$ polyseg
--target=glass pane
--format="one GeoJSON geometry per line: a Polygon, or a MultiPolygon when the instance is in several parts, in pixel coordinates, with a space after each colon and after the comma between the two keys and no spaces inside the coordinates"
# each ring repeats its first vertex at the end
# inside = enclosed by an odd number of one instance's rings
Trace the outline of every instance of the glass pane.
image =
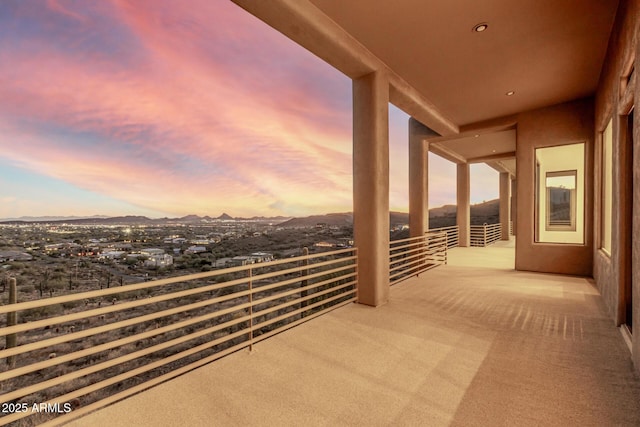
{"type": "Polygon", "coordinates": [[[570,230],[569,231],[575,230],[576,222],[576,171],[568,171],[566,172],[548,172],[546,180],[547,195],[546,199],[547,207],[547,214],[546,231],[570,230]]]}
{"type": "Polygon", "coordinates": [[[536,207],[535,242],[579,244],[584,244],[584,143],[541,148],[536,149],[536,207]]]}
{"type": "Polygon", "coordinates": [[[612,138],[612,123],[610,120],[603,134],[602,148],[602,219],[601,248],[609,254],[611,250],[611,238],[612,216],[612,138]]]}

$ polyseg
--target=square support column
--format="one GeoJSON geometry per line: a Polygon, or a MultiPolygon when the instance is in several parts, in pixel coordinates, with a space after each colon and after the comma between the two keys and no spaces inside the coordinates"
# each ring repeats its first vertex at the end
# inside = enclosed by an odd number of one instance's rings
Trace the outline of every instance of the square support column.
{"type": "Polygon", "coordinates": [[[427,138],[439,135],[413,118],[410,118],[409,123],[409,220],[410,237],[415,237],[424,235],[429,229],[428,192],[428,159],[429,143],[427,138]]]}
{"type": "Polygon", "coordinates": [[[354,234],[355,244],[358,250],[358,302],[367,305],[378,306],[387,302],[389,294],[389,146],[388,112],[389,92],[388,81],[382,73],[375,72],[353,80],[353,168],[354,234]]]}
{"type": "Polygon", "coordinates": [[[499,189],[500,193],[499,206],[499,220],[501,224],[501,240],[509,240],[510,235],[509,231],[510,225],[510,213],[511,209],[510,194],[511,181],[509,172],[501,172],[499,175],[499,189]]]}
{"type": "Polygon", "coordinates": [[[470,246],[470,168],[468,163],[464,163],[460,164],[457,164],[457,223],[459,230],[459,247],[466,247],[470,246]]]}
{"type": "Polygon", "coordinates": [[[511,179],[511,220],[513,224],[512,229],[512,235],[516,236],[517,220],[517,213],[516,209],[517,203],[517,183],[515,177],[511,179]]]}

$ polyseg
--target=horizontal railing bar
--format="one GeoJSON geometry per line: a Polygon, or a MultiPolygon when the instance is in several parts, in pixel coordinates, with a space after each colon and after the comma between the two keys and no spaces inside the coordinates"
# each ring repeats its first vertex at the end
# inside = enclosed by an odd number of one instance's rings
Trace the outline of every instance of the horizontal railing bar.
{"type": "MultiPolygon", "coordinates": [[[[44,319],[37,321],[15,325],[10,327],[0,328],[0,336],[34,329],[36,328],[50,326],[53,320],[58,324],[101,315],[117,311],[121,311],[129,309],[178,298],[202,293],[237,285],[248,283],[248,278],[244,277],[223,283],[204,286],[142,299],[85,311],[54,317],[44,319]]],[[[328,274],[325,272],[317,272],[304,277],[311,278],[318,277],[328,274]]],[[[267,275],[258,275],[251,278],[256,282],[267,275]]],[[[341,261],[356,260],[352,257],[338,259],[341,261]]],[[[297,282],[301,279],[295,278],[287,280],[291,283],[297,282]]],[[[238,292],[230,295],[244,296],[243,292],[238,292]]],[[[300,267],[295,270],[297,271],[308,270],[308,268],[300,267]]],[[[333,270],[339,271],[340,269],[353,268],[350,264],[348,267],[333,270]]],[[[213,303],[217,302],[216,298],[209,300],[213,303]]],[[[269,289],[265,285],[264,289],[269,289]]]]}
{"type": "Polygon", "coordinates": [[[426,237],[425,235],[420,235],[422,236],[417,236],[406,238],[394,240],[390,241],[390,244],[394,244],[410,242],[417,242],[424,241],[426,237]]]}
{"type": "Polygon", "coordinates": [[[279,276],[296,273],[304,271],[313,270],[318,268],[340,263],[348,261],[355,261],[358,257],[352,256],[350,257],[346,257],[333,259],[314,264],[302,265],[272,272],[252,275],[251,279],[255,282],[266,279],[279,276]]]}
{"type": "MultiPolygon", "coordinates": [[[[0,335],[4,335],[31,330],[35,328],[49,326],[54,319],[58,322],[54,324],[63,323],[101,315],[117,311],[121,311],[136,307],[148,305],[159,302],[202,293],[247,283],[248,278],[238,278],[224,283],[209,285],[161,295],[149,298],[108,306],[102,308],[82,311],[61,316],[53,317],[27,323],[20,324],[10,327],[0,328],[0,335]]],[[[333,260],[331,263],[323,263],[313,264],[312,267],[316,267],[321,264],[324,266],[346,261],[355,260],[355,256],[333,260]]],[[[278,275],[269,273],[261,275],[253,276],[252,280],[257,281],[266,277],[268,278],[285,274],[284,271],[280,271],[278,275]]],[[[319,277],[328,273],[325,271],[307,275],[307,278],[319,277]]],[[[295,268],[295,272],[299,271],[308,270],[307,266],[295,268]]],[[[299,279],[289,279],[288,282],[293,283],[299,281],[299,279]]],[[[232,295],[243,296],[241,292],[230,294],[232,295]]],[[[218,302],[214,299],[210,299],[211,303],[218,302]]],[[[336,272],[341,269],[334,269],[336,272]]]]}
{"type": "Polygon", "coordinates": [[[426,245],[424,241],[420,245],[408,246],[410,245],[400,247],[392,248],[390,251],[390,258],[396,258],[406,254],[413,253],[430,249],[436,249],[446,247],[446,241],[428,241],[426,245]],[[398,252],[399,249],[408,249],[403,251],[398,252]]]}
{"type": "Polygon", "coordinates": [[[416,275],[415,271],[419,271],[424,267],[425,267],[429,265],[438,264],[435,262],[430,263],[426,262],[414,262],[413,264],[409,266],[404,270],[397,271],[392,274],[390,274],[390,278],[394,278],[403,275],[416,275]]]}
{"type": "Polygon", "coordinates": [[[390,263],[390,271],[394,271],[400,269],[417,261],[419,262],[427,259],[429,254],[423,252],[421,253],[415,254],[406,257],[399,260],[392,260],[390,263]]]}
{"type": "MultiPolygon", "coordinates": [[[[317,283],[311,284],[304,287],[291,289],[291,290],[276,294],[273,294],[263,298],[253,300],[253,306],[263,304],[270,301],[276,300],[280,298],[306,291],[335,282],[353,277],[357,277],[355,273],[351,273],[345,275],[334,278],[328,279],[324,281],[317,283]]],[[[303,299],[299,299],[296,301],[300,301],[303,299]]],[[[350,283],[355,283],[355,280],[350,283]]],[[[313,293],[312,296],[317,294],[313,293]]]]}
{"type": "MultiPolygon", "coordinates": [[[[269,325],[309,310],[318,306],[326,304],[331,302],[337,299],[347,296],[351,293],[356,292],[354,291],[345,292],[309,305],[270,319],[266,319],[266,320],[258,324],[254,324],[254,330],[269,326],[269,325]]],[[[283,306],[291,305],[299,303],[299,299],[290,304],[283,304],[283,306]]],[[[260,315],[268,313],[263,311],[260,315]]]]}
{"type": "Polygon", "coordinates": [[[394,246],[395,247],[390,247],[390,252],[396,253],[398,251],[409,248],[415,248],[424,247],[426,242],[426,239],[423,240],[418,242],[414,242],[409,244],[394,246]]]}
{"type": "MultiPolygon", "coordinates": [[[[248,334],[248,330],[244,329],[235,333],[183,351],[162,359],[125,372],[114,377],[111,377],[101,381],[57,397],[57,401],[66,402],[117,383],[159,367],[207,349],[236,337],[248,334]]],[[[30,412],[21,412],[17,419],[30,415],[30,412]]],[[[2,417],[0,421],[4,421],[6,417],[2,417]]],[[[246,341],[245,347],[250,344],[246,341]]]]}
{"type": "MultiPolygon", "coordinates": [[[[42,424],[43,427],[54,426],[76,419],[86,414],[132,395],[185,373],[249,346],[249,342],[243,342],[223,351],[194,362],[184,367],[179,368],[163,375],[118,393],[107,397],[96,402],[60,416],[48,423],[42,424]]],[[[355,297],[340,303],[304,317],[275,330],[262,334],[253,341],[258,342],[282,332],[284,328],[289,329],[355,301],[355,297]]],[[[57,399],[46,403],[60,402],[64,401],[57,399]]]]}
{"type": "Polygon", "coordinates": [[[390,262],[395,262],[400,261],[407,258],[409,256],[410,256],[414,255],[418,253],[422,253],[426,250],[426,246],[420,246],[422,247],[412,249],[407,251],[396,253],[390,255],[390,262]]]}
{"type": "MultiPolygon", "coordinates": [[[[263,310],[253,312],[254,317],[263,316],[289,306],[300,304],[302,302],[307,301],[332,292],[346,288],[355,284],[355,281],[319,292],[300,298],[284,302],[276,306],[264,308],[263,310]]],[[[335,297],[343,296],[355,292],[355,289],[341,293],[335,297]]],[[[333,300],[333,297],[318,302],[324,304],[333,300]]],[[[292,316],[294,312],[288,312],[279,317],[285,316],[284,318],[292,316]]],[[[313,307],[313,304],[305,307],[303,311],[313,307]]],[[[254,323],[254,330],[258,325],[254,323]]]]}
{"type": "MultiPolygon", "coordinates": [[[[30,330],[41,327],[50,326],[54,321],[58,324],[106,314],[152,304],[169,300],[202,293],[237,285],[248,283],[248,278],[240,278],[225,283],[209,285],[185,290],[127,302],[95,309],[83,311],[21,324],[10,327],[0,328],[0,336],[8,334],[30,330]]],[[[209,299],[213,303],[226,296],[209,299]]],[[[235,292],[236,296],[243,296],[242,292],[235,292]]]]}
{"type": "MultiPolygon", "coordinates": [[[[310,314],[302,318],[282,326],[271,331],[266,332],[254,338],[254,344],[279,333],[287,329],[289,329],[314,318],[327,313],[348,304],[356,301],[356,296],[326,308],[322,310],[315,313],[310,314]]],[[[304,310],[309,310],[307,306],[304,310]]],[[[344,293],[343,296],[349,293],[344,293]]],[[[320,304],[313,304],[316,305],[322,305],[320,304]]]]}
{"type": "MultiPolygon", "coordinates": [[[[335,251],[291,258],[244,266],[225,268],[225,269],[174,277],[110,288],[92,291],[76,293],[55,297],[0,306],[0,314],[10,312],[19,311],[51,305],[74,301],[81,299],[88,299],[135,291],[172,284],[204,279],[221,275],[238,272],[242,272],[250,269],[265,268],[277,265],[298,262],[307,259],[330,256],[348,252],[356,250],[353,248],[349,248],[335,251]]],[[[316,264],[311,264],[303,266],[306,268],[313,268],[316,264]]],[[[338,258],[335,260],[343,260],[346,258],[338,258]]]]}
{"type": "MultiPolygon", "coordinates": [[[[105,343],[85,349],[55,357],[47,360],[0,373],[0,381],[27,374],[32,372],[50,367],[103,351],[109,350],[160,334],[177,330],[188,326],[219,317],[227,313],[214,312],[194,318],[189,319],[173,324],[161,327],[105,343]]],[[[244,308],[248,308],[250,304],[246,303],[239,306],[234,306],[231,312],[238,311],[244,308]]],[[[244,320],[236,319],[239,322],[248,320],[250,316],[243,316],[244,320]]]]}
{"type": "MultiPolygon", "coordinates": [[[[303,298],[294,299],[233,320],[136,351],[54,378],[2,395],[0,401],[5,402],[19,396],[24,396],[120,365],[157,352],[248,321],[254,316],[264,316],[290,306],[351,287],[355,288],[262,322],[254,327],[263,328],[319,306],[326,305],[344,297],[348,299],[262,334],[256,341],[264,339],[281,330],[290,328],[349,302],[355,301],[357,293],[357,262],[332,269],[303,275],[283,281],[198,302],[77,332],[24,345],[11,349],[11,353],[19,354],[105,332],[194,309],[200,308],[308,280],[318,278],[348,270],[356,271],[299,288],[291,289],[253,301],[253,306],[262,304],[350,278],[355,277],[353,281],[310,294],[303,298]]],[[[21,332],[55,324],[60,324],[180,298],[249,283],[298,272],[306,272],[323,267],[357,260],[357,255],[309,264],[299,265],[289,269],[265,273],[251,277],[244,277],[221,283],[206,285],[134,301],[58,316],[0,329],[0,335],[21,332]]],[[[345,253],[358,253],[354,247],[343,250],[328,252],[258,264],[200,273],[93,291],[72,294],[41,300],[31,301],[0,307],[0,314],[21,311],[85,299],[121,294],[173,284],[205,279],[231,273],[269,268],[277,264],[287,264],[345,253]]],[[[22,367],[0,374],[0,380],[4,381],[74,360],[127,345],[162,334],[181,330],[189,326],[248,308],[252,303],[243,303],[225,309],[102,344],[22,367]]],[[[145,365],[57,397],[56,401],[78,397],[175,361],[230,340],[250,333],[248,327],[236,332],[145,365]]],[[[157,378],[133,387],[142,390],[148,388],[157,378]]],[[[221,357],[231,349],[226,349],[206,358],[212,360],[221,357]]],[[[248,346],[250,342],[246,341],[232,347],[233,351],[248,346]]],[[[95,407],[102,407],[108,398],[97,401],[95,407]]],[[[1,417],[0,426],[12,421],[6,417],[1,417]]],[[[192,369],[198,361],[179,369],[192,369]]]]}
{"type": "MultiPolygon", "coordinates": [[[[55,419],[41,425],[41,427],[54,427],[78,418],[95,410],[116,402],[174,378],[230,354],[249,346],[248,342],[244,342],[201,359],[183,367],[178,368],[167,373],[122,391],[116,394],[111,395],[93,403],[74,410],[68,414],[63,414],[55,419]]],[[[65,403],[59,400],[52,400],[46,403],[52,403],[56,402],[65,403]]]]}
{"type": "MultiPolygon", "coordinates": [[[[411,270],[416,265],[420,266],[421,265],[426,265],[431,264],[438,263],[438,261],[444,261],[444,256],[442,256],[442,259],[439,259],[432,255],[436,255],[437,254],[429,254],[433,256],[421,256],[417,259],[414,259],[407,263],[390,268],[390,272],[400,271],[400,274],[407,272],[407,270],[411,270]]],[[[393,274],[397,275],[396,273],[393,274]]]]}
{"type": "Polygon", "coordinates": [[[150,354],[191,340],[206,335],[248,320],[248,315],[238,320],[234,319],[224,323],[170,340],[157,344],[153,346],[130,353],[96,364],[38,383],[1,395],[0,396],[0,403],[4,403],[23,396],[27,395],[91,374],[131,361],[150,354]]]}
{"type": "MultiPolygon", "coordinates": [[[[284,286],[299,282],[303,280],[307,280],[325,276],[329,274],[340,272],[346,270],[353,269],[355,266],[355,264],[351,264],[343,266],[334,269],[313,273],[308,275],[300,276],[275,283],[258,287],[254,287],[253,290],[254,293],[265,291],[284,286]]],[[[253,281],[256,282],[255,277],[259,276],[255,276],[253,281]]]]}
{"type": "MultiPolygon", "coordinates": [[[[59,344],[122,328],[155,319],[168,316],[195,309],[200,308],[238,298],[250,294],[249,289],[241,292],[226,295],[218,298],[219,302],[214,302],[210,299],[176,307],[169,309],[112,323],[108,323],[104,325],[55,337],[18,346],[10,349],[0,350],[0,359],[10,356],[48,347],[52,345],[59,344]]],[[[226,314],[237,310],[232,307],[218,311],[218,313],[226,314]]]]}
{"type": "MultiPolygon", "coordinates": [[[[182,343],[249,320],[250,316],[246,316],[178,338],[158,344],[154,346],[113,359],[63,376],[21,389],[13,393],[15,394],[20,392],[24,395],[33,393],[85,375],[97,372],[182,343]],[[60,378],[65,378],[61,381],[55,381],[60,378]],[[38,386],[42,387],[34,390],[38,386]],[[102,365],[107,365],[101,368],[102,365]]],[[[72,360],[98,352],[112,349],[144,338],[175,330],[188,325],[172,325],[143,333],[88,349],[60,357],[72,360]]],[[[261,316],[304,301],[354,285],[355,281],[343,285],[334,287],[317,293],[263,310],[254,312],[253,316],[261,316]]],[[[56,362],[52,360],[16,369],[0,375],[0,379],[4,380],[31,372],[35,370],[57,365],[68,360],[63,360],[56,362]]],[[[316,306],[328,303],[350,293],[346,292],[305,307],[304,311],[316,306]]],[[[207,319],[191,319],[182,323],[198,323],[207,319]]],[[[296,312],[290,312],[275,319],[283,319],[291,316],[296,312]]],[[[272,322],[263,322],[255,326],[267,325],[272,322]]],[[[0,399],[7,399],[7,395],[3,395],[0,399]]],[[[218,317],[218,313],[213,313],[217,315],[210,317],[218,317]]],[[[293,292],[298,293],[300,289],[293,292]]],[[[320,286],[317,284],[312,287],[320,286]]]]}
{"type": "MultiPolygon", "coordinates": [[[[412,271],[411,274],[408,274],[395,280],[390,283],[390,287],[391,286],[400,282],[418,275],[422,273],[432,269],[440,265],[441,264],[425,264],[422,268],[416,271],[412,271]]],[[[396,274],[397,277],[400,274],[396,274]]]]}
{"type": "MultiPolygon", "coordinates": [[[[200,317],[189,319],[179,323],[148,331],[77,352],[68,354],[45,361],[8,371],[0,374],[0,380],[4,381],[11,378],[29,373],[33,371],[50,367],[62,363],[102,351],[108,350],[155,335],[176,330],[226,314],[221,311],[217,311],[200,317]]],[[[328,283],[346,278],[355,276],[355,274],[350,274],[333,279],[329,279],[325,282],[309,285],[303,288],[296,289],[280,294],[276,294],[269,297],[254,301],[254,305],[261,304],[269,301],[324,285],[328,283]]],[[[295,303],[308,299],[314,298],[318,296],[350,286],[354,286],[355,280],[345,285],[334,287],[319,293],[314,293],[305,298],[294,300],[295,303]]],[[[249,302],[223,310],[226,312],[233,312],[250,307],[249,302]]],[[[235,322],[233,324],[248,320],[249,316],[244,316],[243,318],[235,322]]],[[[284,306],[282,304],[274,307],[274,311],[284,306]]]]}

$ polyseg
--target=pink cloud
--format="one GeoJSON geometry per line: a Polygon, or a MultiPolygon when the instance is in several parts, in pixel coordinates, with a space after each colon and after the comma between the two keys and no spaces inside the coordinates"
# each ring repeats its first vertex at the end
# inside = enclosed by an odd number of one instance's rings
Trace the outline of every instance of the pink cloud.
{"type": "MultiPolygon", "coordinates": [[[[2,115],[26,126],[11,134],[25,142],[17,151],[9,137],[0,139],[4,155],[29,168],[41,170],[85,188],[135,201],[146,198],[145,205],[176,206],[166,195],[179,194],[188,213],[198,209],[212,209],[211,200],[219,204],[237,198],[239,211],[264,211],[267,206],[303,206],[311,211],[337,205],[349,208],[351,187],[350,119],[325,99],[309,96],[295,79],[287,79],[286,72],[271,86],[258,85],[258,91],[246,78],[246,68],[240,70],[218,58],[207,56],[206,45],[208,34],[196,20],[201,18],[197,3],[189,4],[198,14],[186,9],[172,9],[173,22],[164,22],[160,13],[164,6],[148,8],[141,3],[117,3],[118,10],[146,49],[141,55],[145,60],[128,70],[100,62],[94,63],[72,53],[43,50],[36,56],[14,52],[11,57],[12,67],[0,72],[0,95],[6,101],[0,108],[2,115]],[[100,156],[91,156],[79,149],[76,137],[73,144],[61,137],[52,139],[45,134],[50,128],[63,129],[74,134],[89,133],[86,149],[99,151],[100,156]],[[191,178],[175,166],[186,158],[204,165],[196,180],[208,185],[176,185],[191,178]],[[143,159],[146,152],[165,162],[151,167],[132,158],[123,160],[121,152],[132,152],[133,146],[143,159]],[[154,180],[164,191],[145,190],[138,174],[154,176],[154,180]],[[309,189],[314,187],[332,190],[309,199],[309,189]],[[95,141],[110,141],[108,147],[95,148],[95,141]],[[223,171],[212,175],[208,169],[223,171]]],[[[216,31],[231,34],[238,18],[233,13],[221,19],[216,31]]],[[[330,83],[345,77],[327,76],[326,81],[330,83]]],[[[239,39],[259,36],[240,33],[239,39]]],[[[211,11],[210,2],[203,2],[203,7],[211,11]]]]}

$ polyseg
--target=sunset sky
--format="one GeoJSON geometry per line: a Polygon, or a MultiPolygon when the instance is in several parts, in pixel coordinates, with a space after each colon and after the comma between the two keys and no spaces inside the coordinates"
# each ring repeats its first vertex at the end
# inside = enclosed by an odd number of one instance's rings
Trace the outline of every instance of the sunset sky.
{"type": "MultiPolygon", "coordinates": [[[[53,215],[142,215],[157,217],[193,214],[217,216],[224,212],[233,216],[274,215],[296,216],[352,210],[351,80],[227,0],[143,1],[1,0],[0,9],[0,218],[53,215]]],[[[391,204],[393,210],[407,211],[407,114],[390,106],[391,204]]],[[[455,165],[434,156],[430,157],[430,203],[432,207],[455,202],[455,165]]],[[[498,174],[482,164],[472,168],[472,203],[498,197],[498,174]]]]}

